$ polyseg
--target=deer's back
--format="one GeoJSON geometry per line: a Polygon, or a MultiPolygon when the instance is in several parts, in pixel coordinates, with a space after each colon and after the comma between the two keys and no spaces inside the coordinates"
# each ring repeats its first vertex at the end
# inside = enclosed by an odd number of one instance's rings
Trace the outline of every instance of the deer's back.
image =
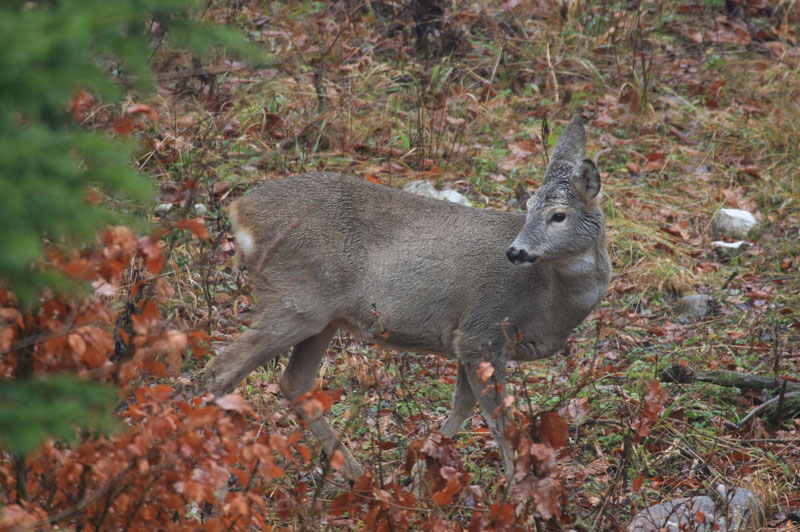
{"type": "MultiPolygon", "coordinates": [[[[232,222],[249,267],[251,261],[258,258],[258,251],[267,250],[272,268],[306,264],[323,270],[330,268],[341,270],[343,265],[349,265],[354,274],[400,262],[434,260],[440,265],[459,262],[492,253],[492,262],[506,267],[505,248],[524,223],[524,215],[471,208],[415,195],[341,174],[319,172],[268,182],[234,203],[231,208],[232,222]]],[[[506,269],[513,270],[510,263],[506,269]]]]}

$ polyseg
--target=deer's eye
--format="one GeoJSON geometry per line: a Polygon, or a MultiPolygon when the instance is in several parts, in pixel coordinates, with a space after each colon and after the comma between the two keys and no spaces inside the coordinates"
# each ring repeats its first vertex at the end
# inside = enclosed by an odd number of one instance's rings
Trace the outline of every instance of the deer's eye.
{"type": "Polygon", "coordinates": [[[550,222],[563,222],[566,218],[566,214],[564,213],[556,213],[550,218],[550,222]]]}

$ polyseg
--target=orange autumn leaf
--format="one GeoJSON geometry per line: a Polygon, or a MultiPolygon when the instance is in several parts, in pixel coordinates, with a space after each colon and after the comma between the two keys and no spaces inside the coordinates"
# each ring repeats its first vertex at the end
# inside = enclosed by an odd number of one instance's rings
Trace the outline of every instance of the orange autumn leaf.
{"type": "Polygon", "coordinates": [[[158,115],[155,110],[152,109],[152,107],[146,104],[134,104],[129,106],[125,110],[125,114],[129,115],[134,114],[142,114],[146,116],[150,119],[156,121],[158,120],[158,115]]]}
{"type": "Polygon", "coordinates": [[[230,393],[216,399],[215,404],[224,410],[229,411],[234,411],[244,415],[250,415],[254,417],[257,417],[254,411],[247,401],[241,395],[234,393],[230,393]]]}
{"type": "Polygon", "coordinates": [[[83,121],[85,117],[85,112],[94,104],[94,98],[91,93],[82,88],[78,88],[75,92],[70,102],[69,111],[74,118],[79,121],[83,121]]]}
{"type": "Polygon", "coordinates": [[[160,313],[155,303],[151,300],[144,303],[144,305],[140,312],[131,316],[134,328],[139,333],[144,334],[157,324],[160,318],[160,313]]]}
{"type": "Polygon", "coordinates": [[[180,220],[173,223],[173,226],[178,229],[184,229],[188,230],[193,233],[196,237],[202,240],[207,239],[209,235],[203,224],[196,220],[180,220]]]}
{"type": "Polygon", "coordinates": [[[488,362],[484,362],[479,363],[478,370],[478,376],[480,383],[485,384],[493,375],[495,370],[493,366],[488,362]]]}
{"type": "Polygon", "coordinates": [[[128,116],[115,119],[112,124],[112,128],[114,132],[120,135],[127,136],[131,135],[133,132],[133,121],[131,117],[128,116]]]}
{"type": "Polygon", "coordinates": [[[555,412],[545,412],[540,417],[541,422],[540,429],[540,433],[543,442],[556,449],[560,448],[566,444],[568,437],[568,427],[567,423],[560,415],[555,412]]]}
{"type": "Polygon", "coordinates": [[[336,449],[333,454],[330,460],[330,464],[333,469],[337,471],[343,467],[345,459],[344,453],[340,449],[336,449]]]}
{"type": "Polygon", "coordinates": [[[457,478],[455,477],[447,481],[447,483],[443,489],[434,494],[434,500],[439,506],[443,506],[451,504],[454,498],[461,490],[461,485],[457,478]]]}

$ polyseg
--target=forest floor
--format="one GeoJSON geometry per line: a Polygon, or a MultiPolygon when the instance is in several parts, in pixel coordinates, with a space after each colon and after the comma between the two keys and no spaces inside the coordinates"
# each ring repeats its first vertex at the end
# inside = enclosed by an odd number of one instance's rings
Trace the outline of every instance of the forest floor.
{"type": "MultiPolygon", "coordinates": [[[[554,410],[568,423],[568,434],[551,474],[564,488],[563,512],[579,530],[618,530],[639,510],[656,502],[713,491],[717,484],[750,488],[766,500],[768,530],[796,530],[788,516],[800,509],[800,418],[782,410],[737,427],[736,423],[775,393],[771,390],[745,390],[706,382],[658,383],[661,370],[676,365],[695,372],[723,370],[800,382],[800,279],[800,143],[800,13],[794,4],[757,0],[534,2],[464,2],[439,11],[433,2],[373,2],[217,2],[206,11],[205,18],[235,27],[265,51],[268,67],[255,70],[235,61],[199,63],[186,53],[159,51],[154,57],[158,94],[143,101],[158,114],[157,122],[140,113],[119,128],[130,128],[150,146],[139,158],[140,167],[160,183],[161,194],[154,218],[191,217],[204,225],[211,239],[185,238],[176,244],[165,279],[174,289],[167,315],[181,328],[204,328],[221,350],[246,328],[256,307],[244,276],[230,266],[235,247],[224,207],[262,182],[312,170],[340,171],[394,187],[419,179],[463,193],[475,207],[522,212],[523,196],[541,183],[548,150],[573,113],[585,117],[589,153],[601,171],[613,280],[605,300],[576,332],[563,355],[508,370],[518,416],[554,410]],[[744,255],[723,262],[711,248],[710,222],[722,207],[752,211],[761,226],[744,255]],[[713,297],[712,313],[700,318],[684,316],[673,307],[681,296],[698,293],[713,297]]],[[[381,484],[404,485],[406,452],[442,424],[449,408],[457,364],[441,357],[379,350],[339,334],[332,344],[317,383],[321,390],[345,390],[327,413],[351,450],[381,484]]],[[[431,511],[467,529],[476,501],[501,497],[505,486],[495,445],[477,410],[454,441],[455,458],[470,478],[448,505],[419,500],[412,523],[431,511]]],[[[286,475],[274,481],[297,493],[292,517],[276,510],[275,522],[301,529],[358,529],[355,518],[329,507],[348,487],[320,450],[308,460],[285,464],[286,475]]],[[[292,434],[299,426],[276,386],[285,357],[249,376],[240,390],[261,416],[265,431],[292,434]]],[[[186,363],[185,375],[200,370],[203,361],[186,363]]],[[[307,446],[320,448],[308,432],[307,446]]]]}

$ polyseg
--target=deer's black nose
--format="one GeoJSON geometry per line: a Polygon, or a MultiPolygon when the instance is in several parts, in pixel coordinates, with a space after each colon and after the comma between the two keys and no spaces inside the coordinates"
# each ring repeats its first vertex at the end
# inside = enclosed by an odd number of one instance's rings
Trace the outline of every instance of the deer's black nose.
{"type": "Polygon", "coordinates": [[[507,249],[506,255],[509,261],[513,263],[517,262],[519,256],[519,252],[516,248],[512,246],[507,249]]]}
{"type": "Polygon", "coordinates": [[[534,255],[531,255],[523,249],[519,249],[513,246],[508,248],[506,255],[508,260],[515,264],[532,263],[536,261],[538,257],[534,255]]]}
{"type": "Polygon", "coordinates": [[[529,254],[523,249],[518,249],[513,246],[508,248],[506,255],[508,260],[515,264],[532,263],[537,259],[537,257],[529,254]]]}

